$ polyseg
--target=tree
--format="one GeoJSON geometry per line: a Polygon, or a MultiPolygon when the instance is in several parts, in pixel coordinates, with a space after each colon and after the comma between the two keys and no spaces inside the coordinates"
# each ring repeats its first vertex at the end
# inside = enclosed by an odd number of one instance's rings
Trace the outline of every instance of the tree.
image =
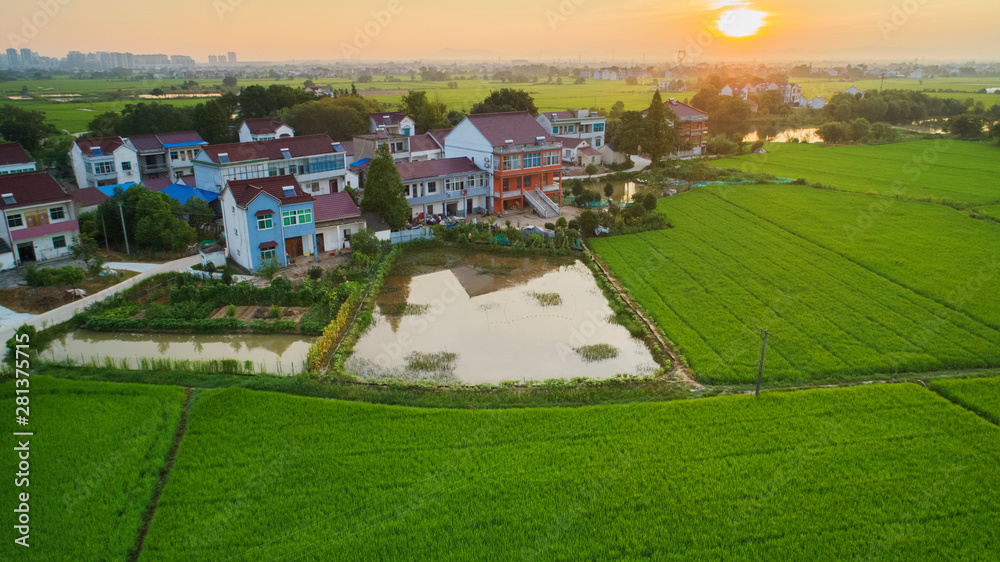
{"type": "Polygon", "coordinates": [[[722,102],[722,98],[719,94],[719,89],[711,85],[706,85],[700,89],[698,93],[693,96],[690,105],[708,113],[712,114],[722,102]]]}
{"type": "Polygon", "coordinates": [[[88,132],[86,136],[91,137],[121,136],[121,115],[116,112],[105,112],[91,120],[88,125],[88,132]]]}
{"type": "Polygon", "coordinates": [[[87,264],[88,271],[93,275],[99,274],[103,267],[104,257],[96,241],[91,236],[81,233],[81,236],[73,236],[73,242],[68,248],[74,259],[81,260],[87,264]]]}
{"type": "Polygon", "coordinates": [[[986,123],[985,118],[967,113],[951,118],[948,122],[948,127],[951,133],[957,135],[961,138],[967,140],[977,139],[983,137],[983,128],[986,123]]]}
{"type": "Polygon", "coordinates": [[[740,98],[735,96],[729,97],[721,96],[721,101],[714,112],[709,111],[709,130],[714,134],[722,134],[733,140],[741,139],[750,131],[750,121],[752,114],[750,107],[740,98]]]}
{"type": "Polygon", "coordinates": [[[209,222],[215,217],[215,213],[210,207],[208,202],[203,199],[196,197],[191,197],[179,207],[179,214],[188,216],[187,220],[189,225],[197,229],[199,226],[209,222]]]}
{"type": "Polygon", "coordinates": [[[588,163],[585,168],[585,173],[587,173],[589,177],[598,172],[598,167],[593,163],[588,163]]]}
{"type": "Polygon", "coordinates": [[[617,120],[621,118],[624,111],[624,102],[619,100],[614,103],[610,111],[608,118],[617,120]]]}
{"type": "Polygon", "coordinates": [[[238,83],[238,79],[234,76],[227,76],[223,78],[222,83],[223,86],[229,88],[235,88],[238,83]]]}
{"type": "Polygon", "coordinates": [[[662,101],[659,91],[655,91],[646,118],[646,129],[642,144],[643,148],[650,156],[653,167],[660,167],[660,161],[663,157],[676,151],[680,142],[678,130],[679,120],[675,113],[666,106],[662,101]]]}
{"type": "Polygon", "coordinates": [[[165,92],[160,88],[153,88],[150,93],[151,95],[156,96],[164,96],[165,92]]]}
{"type": "Polygon", "coordinates": [[[448,121],[451,127],[455,126],[459,123],[465,118],[466,114],[464,111],[456,110],[449,110],[447,117],[448,121]]]}
{"type": "Polygon", "coordinates": [[[44,113],[33,110],[24,110],[13,105],[5,104],[0,109],[0,132],[5,140],[19,143],[26,151],[33,152],[40,147],[43,139],[58,132],[54,126],[46,122],[44,113]]]}
{"type": "Polygon", "coordinates": [[[196,230],[181,219],[176,216],[178,203],[173,199],[161,193],[146,191],[140,198],[136,206],[134,234],[135,240],[140,246],[155,251],[181,252],[196,240],[196,230]]]}
{"type": "Polygon", "coordinates": [[[898,131],[888,123],[884,122],[872,123],[866,138],[864,140],[868,143],[884,143],[895,142],[898,138],[898,131]]]}
{"type": "Polygon", "coordinates": [[[278,111],[315,99],[313,95],[302,90],[294,89],[285,85],[273,84],[267,88],[257,85],[246,86],[241,89],[239,98],[240,106],[240,115],[241,119],[268,117],[276,116],[278,111]]]}
{"type": "Polygon", "coordinates": [[[614,142],[618,150],[629,156],[637,153],[640,145],[643,141],[645,130],[645,120],[640,112],[634,111],[627,111],[622,114],[621,122],[615,127],[614,142]]]}
{"type": "Polygon", "coordinates": [[[192,118],[193,110],[172,105],[168,103],[153,102],[149,103],[128,104],[122,112],[120,131],[121,136],[127,136],[177,131],[190,130],[193,125],[192,118]]]}
{"type": "Polygon", "coordinates": [[[192,115],[192,126],[204,140],[212,144],[226,143],[233,141],[233,134],[230,127],[233,114],[238,104],[238,98],[232,93],[227,92],[219,98],[197,105],[194,109],[192,115]]]}
{"type": "Polygon", "coordinates": [[[708,154],[715,155],[725,155],[734,154],[737,149],[736,143],[723,135],[716,135],[708,138],[706,145],[706,150],[708,154]]]}
{"type": "Polygon", "coordinates": [[[425,90],[409,91],[401,100],[401,111],[413,119],[418,132],[425,132],[432,129],[445,128],[452,126],[447,116],[447,109],[444,103],[429,100],[425,90]]]}
{"type": "Polygon", "coordinates": [[[841,122],[829,122],[824,124],[817,129],[817,135],[827,144],[840,144],[850,141],[852,133],[849,125],[841,122]]]}
{"type": "Polygon", "coordinates": [[[521,89],[517,90],[510,88],[502,88],[496,91],[491,91],[490,95],[486,97],[482,103],[478,103],[474,105],[471,113],[475,114],[523,111],[527,111],[535,116],[538,112],[533,99],[527,92],[521,89]]]}
{"type": "Polygon", "coordinates": [[[611,198],[614,192],[614,185],[611,183],[607,183],[604,187],[604,193],[607,198],[611,198]]]}
{"type": "Polygon", "coordinates": [[[360,208],[362,212],[375,212],[387,223],[393,231],[398,231],[404,226],[411,215],[411,209],[406,199],[401,178],[386,143],[378,147],[375,158],[370,163],[360,208]]]}
{"type": "Polygon", "coordinates": [[[851,121],[849,125],[851,132],[851,140],[856,142],[860,141],[866,137],[870,131],[871,125],[867,119],[863,118],[858,118],[851,121]]]}
{"type": "Polygon", "coordinates": [[[599,216],[593,210],[587,209],[582,211],[577,219],[581,230],[586,234],[589,235],[593,234],[596,229],[600,224],[599,216]]]}
{"type": "Polygon", "coordinates": [[[60,284],[71,285],[75,290],[77,285],[84,280],[86,276],[83,269],[70,265],[66,265],[57,270],[56,277],[60,284]]]}
{"type": "Polygon", "coordinates": [[[641,202],[643,207],[648,211],[654,211],[657,206],[657,198],[655,194],[651,193],[646,193],[643,197],[641,202]]]}
{"type": "Polygon", "coordinates": [[[334,98],[326,97],[297,105],[283,112],[282,117],[287,124],[294,128],[299,135],[325,133],[335,141],[349,141],[356,135],[368,133],[369,127],[369,113],[378,112],[380,108],[377,102],[360,96],[347,95],[334,98]]]}

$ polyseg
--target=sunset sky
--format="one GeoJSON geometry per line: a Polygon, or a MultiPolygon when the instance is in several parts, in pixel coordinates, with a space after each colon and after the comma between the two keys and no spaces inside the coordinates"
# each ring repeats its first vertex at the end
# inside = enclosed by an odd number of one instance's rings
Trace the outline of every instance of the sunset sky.
{"type": "Polygon", "coordinates": [[[27,47],[46,56],[64,56],[68,50],[185,54],[205,63],[208,55],[236,51],[241,61],[327,59],[407,60],[425,58],[513,59],[574,59],[627,62],[672,60],[678,50],[686,49],[689,62],[720,60],[900,60],[925,57],[929,60],[994,60],[1000,58],[1000,0],[841,0],[835,3],[798,0],[690,0],[668,1],[634,0],[510,0],[486,3],[449,0],[386,0],[349,2],[324,0],[175,0],[164,3],[104,0],[2,0],[0,25],[7,47],[27,47]],[[51,18],[39,7],[47,2],[61,7],[51,18]],[[720,29],[740,34],[757,33],[743,38],[726,37],[720,29]],[[34,34],[23,18],[43,23],[34,34]],[[382,11],[380,24],[372,12],[382,11]],[[728,10],[735,14],[722,21],[728,10]]]}

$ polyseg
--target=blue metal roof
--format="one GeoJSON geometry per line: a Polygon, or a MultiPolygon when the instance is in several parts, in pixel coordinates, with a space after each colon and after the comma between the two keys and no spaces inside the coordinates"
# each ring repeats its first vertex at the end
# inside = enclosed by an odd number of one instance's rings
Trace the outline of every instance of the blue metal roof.
{"type": "Polygon", "coordinates": [[[160,193],[163,193],[185,204],[192,196],[210,202],[218,199],[218,194],[214,192],[198,188],[187,186],[183,184],[173,184],[161,190],[160,193]]]}
{"type": "Polygon", "coordinates": [[[360,160],[359,160],[352,163],[349,165],[356,166],[362,165],[372,160],[371,158],[365,158],[360,160]]]}
{"type": "Polygon", "coordinates": [[[204,141],[187,141],[189,142],[173,143],[164,143],[163,146],[165,148],[172,148],[182,147],[201,146],[209,144],[204,141]]]}
{"type": "Polygon", "coordinates": [[[99,186],[96,188],[105,195],[109,197],[113,197],[115,188],[121,187],[122,191],[127,191],[131,186],[138,185],[134,182],[126,182],[126,183],[111,185],[103,186],[99,186]]]}

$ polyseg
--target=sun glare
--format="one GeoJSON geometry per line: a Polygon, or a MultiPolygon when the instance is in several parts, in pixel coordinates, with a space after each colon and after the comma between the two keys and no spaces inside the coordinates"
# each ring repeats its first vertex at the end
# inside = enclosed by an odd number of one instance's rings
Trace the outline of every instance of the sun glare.
{"type": "Polygon", "coordinates": [[[721,14],[715,25],[720,32],[729,37],[749,37],[757,34],[766,23],[765,19],[768,14],[758,10],[747,8],[738,8],[725,11],[721,14]]]}

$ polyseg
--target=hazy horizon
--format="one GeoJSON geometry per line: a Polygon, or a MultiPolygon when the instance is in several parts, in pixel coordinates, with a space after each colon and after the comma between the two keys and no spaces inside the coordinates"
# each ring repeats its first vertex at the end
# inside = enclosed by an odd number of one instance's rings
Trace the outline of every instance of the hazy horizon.
{"type": "Polygon", "coordinates": [[[687,63],[756,60],[763,63],[812,60],[841,61],[902,61],[926,58],[928,62],[997,60],[1000,56],[1000,36],[995,29],[1000,17],[1000,3],[995,0],[844,0],[835,7],[792,0],[683,0],[670,3],[628,0],[613,3],[594,0],[509,1],[500,9],[485,5],[465,5],[452,0],[440,0],[431,7],[404,0],[383,0],[342,5],[314,0],[278,5],[257,0],[177,0],[158,10],[136,9],[134,2],[103,0],[98,12],[85,0],[6,0],[2,27],[7,47],[28,48],[44,56],[63,57],[69,50],[177,54],[187,55],[204,64],[208,56],[236,52],[239,61],[343,60],[366,61],[441,59],[481,61],[521,59],[551,61],[597,61],[621,64],[676,62],[676,52],[685,50],[687,63]]]}

